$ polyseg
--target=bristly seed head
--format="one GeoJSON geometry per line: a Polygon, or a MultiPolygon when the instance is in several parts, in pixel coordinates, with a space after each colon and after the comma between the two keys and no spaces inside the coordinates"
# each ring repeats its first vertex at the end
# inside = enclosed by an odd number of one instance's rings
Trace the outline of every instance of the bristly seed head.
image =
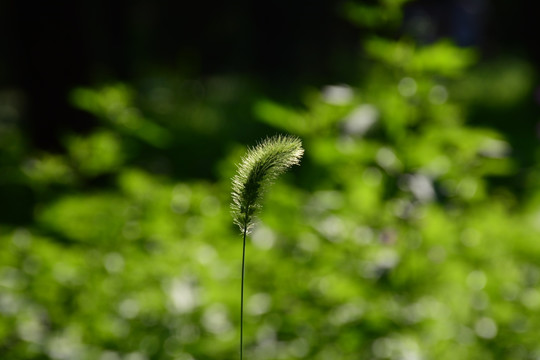
{"type": "Polygon", "coordinates": [[[304,152],[301,141],[298,137],[278,135],[266,139],[253,148],[249,149],[238,166],[237,174],[232,178],[232,203],[231,205],[234,223],[238,225],[242,231],[249,232],[253,225],[254,217],[258,209],[260,209],[262,196],[269,185],[281,174],[287,169],[293,165],[298,165],[304,152]]]}

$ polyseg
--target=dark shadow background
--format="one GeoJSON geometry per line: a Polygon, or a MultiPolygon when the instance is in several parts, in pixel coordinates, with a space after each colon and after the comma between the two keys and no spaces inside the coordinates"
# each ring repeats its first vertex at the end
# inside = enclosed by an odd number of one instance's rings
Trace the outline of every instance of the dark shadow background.
{"type": "MultiPolygon", "coordinates": [[[[217,2],[186,2],[165,0],[49,2],[5,0],[0,5],[0,83],[2,89],[16,90],[24,100],[24,129],[32,144],[38,148],[60,150],[59,135],[66,130],[78,132],[91,128],[95,123],[90,116],[69,106],[67,93],[75,87],[114,81],[132,81],[158,69],[167,69],[194,80],[216,74],[242,74],[257,83],[265,94],[286,101],[308,86],[354,81],[359,75],[356,64],[361,56],[360,45],[363,35],[377,31],[355,26],[341,15],[344,1],[313,2],[308,0],[259,2],[243,1],[217,2]]],[[[406,7],[403,27],[395,34],[408,34],[422,43],[430,43],[441,37],[451,37],[458,45],[479,47],[484,60],[509,53],[538,64],[540,60],[534,14],[524,2],[473,0],[454,0],[450,1],[412,1],[406,7]]]]}

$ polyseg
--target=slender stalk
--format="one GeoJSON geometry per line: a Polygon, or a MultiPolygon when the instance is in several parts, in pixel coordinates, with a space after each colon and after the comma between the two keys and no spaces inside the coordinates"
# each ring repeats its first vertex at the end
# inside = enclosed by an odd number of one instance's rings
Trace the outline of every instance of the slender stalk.
{"type": "Polygon", "coordinates": [[[241,289],[241,300],[240,323],[240,360],[244,359],[243,358],[243,309],[244,289],[245,267],[245,254],[246,242],[247,226],[244,227],[243,236],[243,245],[242,266],[241,289]]]}
{"type": "Polygon", "coordinates": [[[243,315],[244,293],[246,237],[254,225],[254,218],[261,207],[262,196],[272,182],[282,173],[290,167],[299,163],[304,152],[300,139],[295,137],[279,136],[268,138],[252,149],[243,157],[236,174],[232,180],[232,202],[231,207],[234,223],[238,225],[243,233],[242,277],[241,282],[240,337],[240,360],[243,360],[243,315]]]}

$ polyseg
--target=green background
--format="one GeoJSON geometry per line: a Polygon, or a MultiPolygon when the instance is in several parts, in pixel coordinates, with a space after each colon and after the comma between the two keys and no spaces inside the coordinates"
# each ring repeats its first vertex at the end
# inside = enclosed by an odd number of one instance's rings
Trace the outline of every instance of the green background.
{"type": "MultiPolygon", "coordinates": [[[[245,359],[438,359],[540,359],[540,241],[540,174],[537,130],[538,104],[534,99],[537,75],[532,58],[520,47],[504,43],[498,52],[483,49],[480,43],[460,47],[445,35],[430,42],[403,29],[408,9],[398,0],[367,3],[345,1],[330,14],[313,10],[327,26],[338,20],[355,45],[350,58],[343,45],[319,62],[306,45],[296,52],[288,51],[311,35],[307,29],[290,35],[274,73],[265,67],[252,72],[194,69],[187,65],[205,64],[203,51],[170,67],[146,55],[130,62],[133,73],[126,77],[95,73],[87,86],[83,82],[66,90],[65,101],[92,120],[82,128],[59,123],[42,143],[36,140],[39,116],[24,122],[24,102],[7,90],[0,93],[0,359],[200,360],[238,358],[240,288],[241,234],[230,218],[230,180],[247,148],[268,135],[291,134],[301,138],[306,152],[301,164],[280,178],[265,196],[263,212],[247,246],[245,329],[245,359]],[[316,78],[322,62],[331,69],[316,78]]],[[[231,55],[223,61],[244,64],[231,55]]],[[[237,46],[248,46],[247,33],[237,46]]],[[[295,5],[290,16],[302,16],[295,5]]]]}

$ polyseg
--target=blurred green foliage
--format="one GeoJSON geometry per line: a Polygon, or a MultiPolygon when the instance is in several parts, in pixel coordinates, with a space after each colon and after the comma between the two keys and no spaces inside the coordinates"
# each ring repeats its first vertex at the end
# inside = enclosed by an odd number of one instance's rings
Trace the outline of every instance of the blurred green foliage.
{"type": "MultiPolygon", "coordinates": [[[[531,90],[530,68],[519,60],[468,68],[476,61],[472,49],[460,49],[445,40],[422,48],[406,39],[391,40],[375,37],[366,41],[363,81],[308,90],[300,106],[285,105],[250,93],[249,85],[233,77],[208,80],[205,102],[197,95],[200,84],[182,83],[191,90],[176,95],[177,79],[160,77],[140,86],[121,84],[73,90],[72,102],[102,120],[93,133],[65,138],[65,154],[29,153],[15,125],[0,128],[2,183],[7,205],[18,201],[25,210],[9,218],[10,209],[3,209],[0,230],[0,352],[2,359],[90,359],[113,360],[176,359],[180,360],[235,359],[238,339],[241,238],[230,217],[230,181],[240,156],[262,131],[291,133],[302,138],[306,151],[302,166],[281,178],[265,199],[265,210],[247,248],[246,359],[533,359],[540,356],[540,267],[540,193],[537,186],[538,165],[523,170],[511,151],[516,145],[490,126],[472,126],[466,122],[472,103],[501,108],[514,105],[531,90]],[[250,144],[239,144],[242,120],[234,121],[233,101],[250,106],[257,121],[242,128],[251,133],[250,144]],[[523,199],[517,196],[510,180],[526,170],[528,182],[523,199]]],[[[380,9],[350,5],[349,16],[371,26],[399,20],[400,1],[386,1],[380,9]]]]}

